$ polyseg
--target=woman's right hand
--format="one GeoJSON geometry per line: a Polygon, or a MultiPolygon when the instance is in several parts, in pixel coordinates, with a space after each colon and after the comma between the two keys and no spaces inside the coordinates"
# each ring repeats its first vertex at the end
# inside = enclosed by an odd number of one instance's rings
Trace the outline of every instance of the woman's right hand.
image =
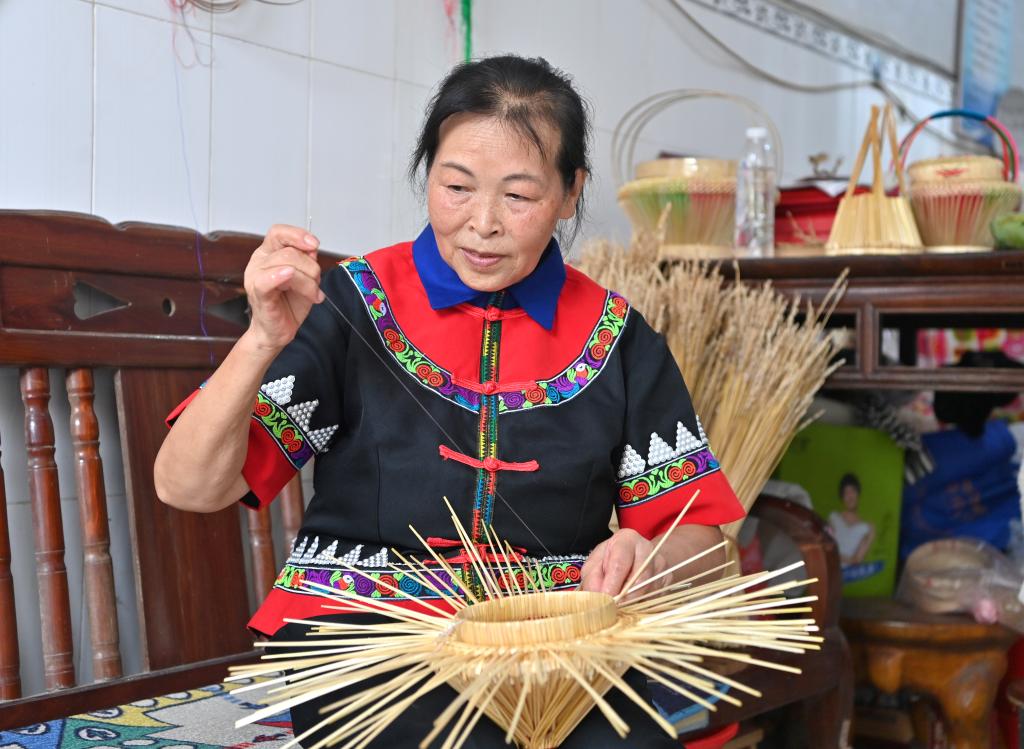
{"type": "Polygon", "coordinates": [[[252,255],[244,273],[244,285],[251,313],[249,332],[259,347],[276,351],[282,349],[292,340],[314,304],[323,301],[324,295],[320,288],[320,266],[316,259],[319,241],[302,228],[286,225],[274,225],[268,232],[262,243],[252,255]]]}

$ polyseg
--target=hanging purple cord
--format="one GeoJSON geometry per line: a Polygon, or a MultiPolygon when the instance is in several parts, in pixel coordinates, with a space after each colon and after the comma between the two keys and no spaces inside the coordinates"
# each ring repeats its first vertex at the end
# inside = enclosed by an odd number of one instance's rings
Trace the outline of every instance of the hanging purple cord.
{"type": "MultiPolygon", "coordinates": [[[[199,325],[202,336],[208,339],[209,335],[206,323],[206,299],[205,276],[201,250],[201,236],[198,219],[196,214],[191,182],[191,172],[188,159],[180,91],[180,78],[176,54],[172,58],[172,65],[175,77],[175,90],[182,158],[186,177],[186,188],[191,216],[195,230],[195,252],[199,276],[200,289],[199,310],[199,325]]],[[[215,361],[212,345],[208,346],[209,361],[212,368],[215,361]]]]}
{"type": "MultiPolygon", "coordinates": [[[[197,229],[195,232],[195,249],[198,268],[199,272],[200,290],[199,317],[200,329],[204,338],[209,336],[206,324],[206,299],[205,276],[200,247],[200,233],[197,229]]],[[[213,355],[211,350],[210,355],[212,364],[213,355]]]]}

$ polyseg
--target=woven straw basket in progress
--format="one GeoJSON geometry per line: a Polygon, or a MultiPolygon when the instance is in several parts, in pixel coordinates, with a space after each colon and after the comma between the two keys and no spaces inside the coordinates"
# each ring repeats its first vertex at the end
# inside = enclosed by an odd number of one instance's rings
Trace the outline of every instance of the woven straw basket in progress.
{"type": "MultiPolygon", "coordinates": [[[[776,571],[744,576],[723,573],[729,562],[687,577],[679,571],[727,545],[725,541],[652,577],[641,577],[700,492],[696,493],[617,596],[577,591],[549,592],[534,564],[486,528],[487,546],[475,544],[449,504],[452,522],[473,562],[473,573],[465,578],[423,540],[426,558],[408,558],[396,551],[393,576],[409,576],[436,597],[399,602],[306,582],[307,587],[335,603],[327,609],[383,615],[388,621],[368,625],[355,616],[339,622],[306,622],[313,627],[305,641],[260,643],[271,650],[262,663],[233,668],[234,678],[269,677],[268,681],[244,689],[271,687],[271,705],[246,717],[239,725],[256,722],[311,699],[383,676],[383,682],[340,698],[323,709],[325,735],[311,749],[333,745],[349,749],[364,747],[401,716],[420,696],[446,683],[459,694],[439,715],[421,747],[440,739],[442,749],[459,749],[484,715],[506,731],[506,741],[524,749],[551,749],[560,745],[591,710],[597,708],[621,738],[631,729],[605,697],[616,688],[674,738],[676,729],[622,678],[630,668],[713,711],[715,698],[739,705],[738,693],[757,699],[761,694],[709,665],[707,659],[796,673],[800,670],[752,655],[750,651],[800,653],[820,648],[817,624],[808,617],[813,596],[785,595],[813,581],[773,582],[802,563],[776,571]],[[274,654],[274,647],[300,648],[297,652],[274,654]],[[651,584],[670,576],[672,582],[660,588],[651,584]]],[[[309,738],[302,733],[281,748],[286,749],[309,738]]],[[[397,596],[407,595],[398,586],[388,586],[397,596]]],[[[356,567],[348,567],[348,575],[363,575],[356,567]]]]}

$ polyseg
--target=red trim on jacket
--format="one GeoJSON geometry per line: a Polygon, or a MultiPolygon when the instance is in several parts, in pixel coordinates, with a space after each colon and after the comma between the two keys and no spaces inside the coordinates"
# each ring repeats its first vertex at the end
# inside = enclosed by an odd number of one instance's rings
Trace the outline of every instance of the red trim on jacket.
{"type": "MultiPolygon", "coordinates": [[[[248,502],[241,503],[252,510],[259,510],[271,503],[296,473],[295,468],[282,453],[279,446],[261,425],[250,418],[247,453],[242,470],[242,474],[258,503],[254,506],[248,502]]],[[[169,429],[202,389],[198,388],[177,405],[166,418],[165,422],[169,429]]]]}
{"type": "Polygon", "coordinates": [[[743,519],[746,513],[723,472],[716,470],[669,491],[655,500],[632,507],[617,507],[617,513],[621,527],[635,530],[650,540],[665,532],[699,488],[701,493],[682,520],[680,524],[716,526],[743,519]]]}
{"type": "MultiPolygon", "coordinates": [[[[407,242],[369,253],[366,258],[382,285],[395,318],[410,341],[419,351],[462,381],[479,382],[482,321],[488,311],[465,304],[440,310],[432,310],[422,283],[410,283],[409,278],[418,278],[412,254],[412,242],[407,242]]],[[[574,268],[566,267],[567,277],[560,295],[553,328],[549,332],[520,310],[496,311],[502,320],[501,387],[507,383],[533,381],[557,375],[578,358],[603,314],[607,291],[574,268]]]]}

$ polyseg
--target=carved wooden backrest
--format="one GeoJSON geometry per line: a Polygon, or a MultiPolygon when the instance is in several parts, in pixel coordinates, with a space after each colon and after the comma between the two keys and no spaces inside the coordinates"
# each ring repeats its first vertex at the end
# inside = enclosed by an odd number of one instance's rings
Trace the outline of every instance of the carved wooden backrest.
{"type": "MultiPolygon", "coordinates": [[[[0,366],[19,368],[27,456],[3,455],[4,462],[26,459],[33,524],[46,689],[75,687],[71,618],[55,446],[58,435],[70,433],[84,552],[83,581],[91,635],[92,668],[96,680],[118,679],[122,674],[104,480],[99,448],[99,426],[94,405],[94,369],[114,368],[117,417],[124,465],[144,669],[155,671],[251,650],[245,624],[250,613],[238,512],[248,513],[256,601],[271,588],[276,572],[270,514],[232,507],[210,515],[185,514],[160,503],[153,488],[152,465],[165,431],[164,416],[216,367],[246,324],[242,272],[260,237],[230,233],[205,236],[183,229],[142,224],[113,225],[89,215],[48,212],[0,211],[0,366]],[[70,409],[68,433],[50,417],[51,371],[64,371],[70,409]]],[[[0,701],[21,698],[17,628],[4,476],[0,467],[0,701]]],[[[304,508],[298,476],[281,495],[285,539],[295,538],[304,508]]]]}

